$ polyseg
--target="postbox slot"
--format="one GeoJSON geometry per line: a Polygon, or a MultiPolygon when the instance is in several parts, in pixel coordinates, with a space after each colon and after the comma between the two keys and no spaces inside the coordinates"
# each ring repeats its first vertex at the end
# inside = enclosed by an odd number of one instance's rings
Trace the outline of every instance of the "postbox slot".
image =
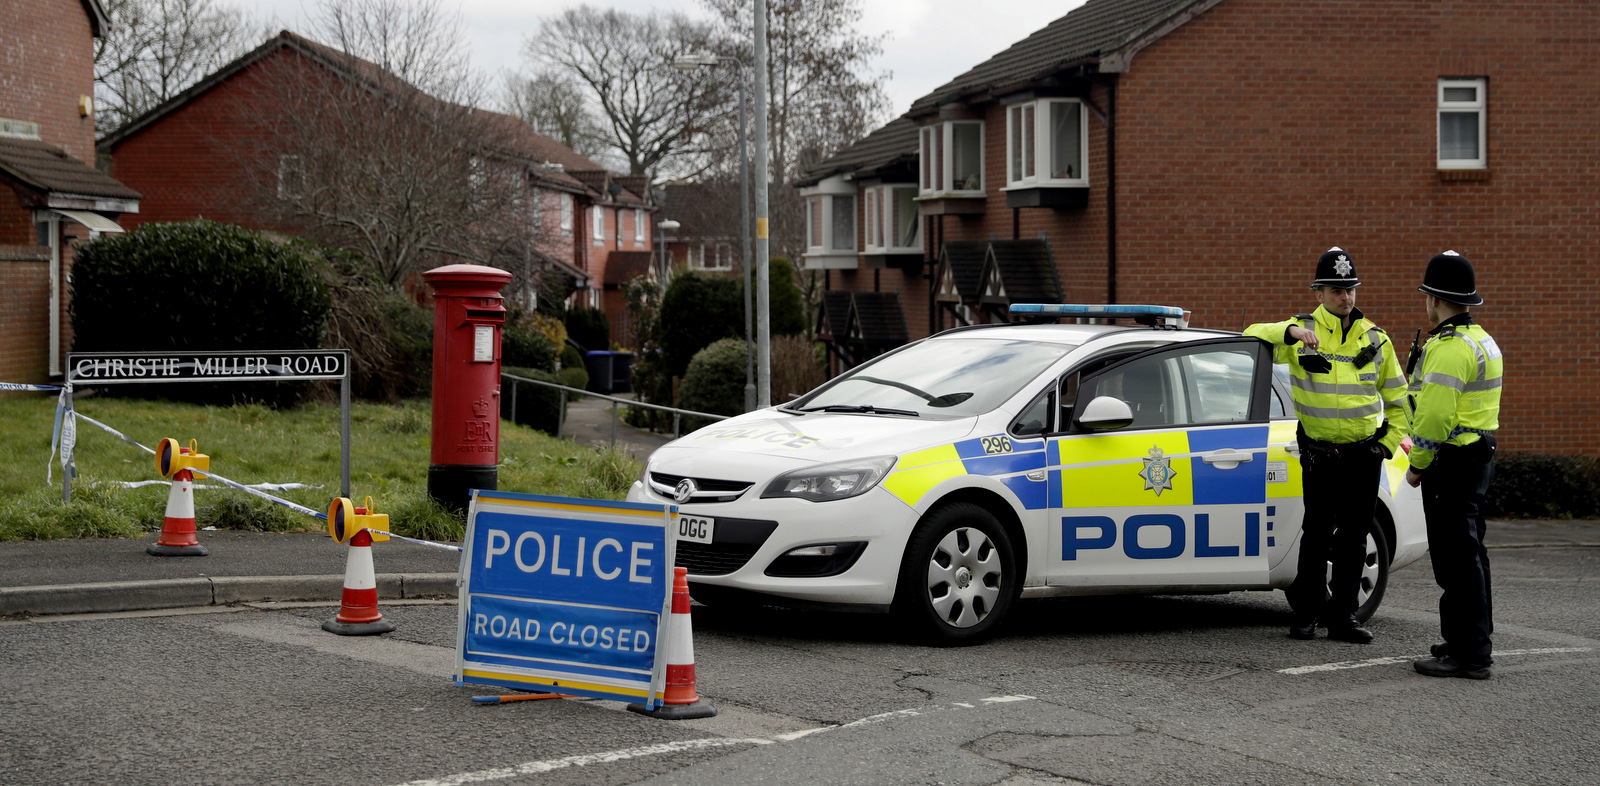
{"type": "Polygon", "coordinates": [[[503,321],[505,313],[503,310],[499,311],[494,311],[478,309],[465,309],[466,318],[473,319],[487,319],[499,321],[503,321]]]}

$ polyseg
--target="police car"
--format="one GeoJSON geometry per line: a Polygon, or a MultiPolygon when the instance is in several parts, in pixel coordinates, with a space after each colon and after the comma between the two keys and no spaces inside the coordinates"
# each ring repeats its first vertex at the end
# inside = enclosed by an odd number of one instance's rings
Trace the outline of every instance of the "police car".
{"type": "MultiPolygon", "coordinates": [[[[708,605],[760,602],[895,612],[925,638],[942,643],[974,642],[989,636],[1018,599],[1087,594],[1216,592],[1286,588],[1294,578],[1303,507],[1296,427],[1286,373],[1263,342],[1234,333],[1189,328],[1186,312],[1173,306],[1085,306],[1012,305],[1013,316],[1031,321],[950,329],[873,359],[795,400],[702,428],[654,451],[628,500],[679,505],[678,565],[687,567],[692,595],[708,605]]],[[[1383,465],[1378,506],[1368,528],[1359,620],[1366,620],[1381,602],[1390,570],[1420,559],[1427,549],[1420,497],[1404,480],[1404,452],[1383,465]]]]}

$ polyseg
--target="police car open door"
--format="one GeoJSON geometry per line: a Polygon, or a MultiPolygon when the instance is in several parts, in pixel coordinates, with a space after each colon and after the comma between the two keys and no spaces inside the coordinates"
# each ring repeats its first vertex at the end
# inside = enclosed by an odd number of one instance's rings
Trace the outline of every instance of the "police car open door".
{"type": "Polygon", "coordinates": [[[1060,586],[1160,588],[1267,585],[1269,568],[1265,549],[1267,457],[1271,361],[1264,344],[1254,339],[1233,337],[1165,345],[1081,376],[1064,377],[1059,400],[1068,406],[1048,444],[1050,525],[1049,583],[1060,586]],[[1094,428],[1084,422],[1090,401],[1108,396],[1126,404],[1132,421],[1098,419],[1094,428]]]}

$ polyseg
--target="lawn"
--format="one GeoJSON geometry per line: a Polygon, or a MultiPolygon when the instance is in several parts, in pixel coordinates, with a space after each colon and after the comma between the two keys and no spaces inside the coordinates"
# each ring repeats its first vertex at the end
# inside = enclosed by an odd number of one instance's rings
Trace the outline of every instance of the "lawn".
{"type": "MultiPolygon", "coordinates": [[[[60,458],[55,459],[50,486],[45,482],[56,399],[42,396],[0,399],[0,540],[140,536],[161,526],[168,489],[164,483],[129,489],[122,482],[160,480],[153,456],[80,419],[75,457],[78,472],[70,505],[62,503],[60,458]]],[[[314,487],[269,493],[315,510],[325,510],[340,488],[339,407],[314,403],[280,411],[252,403],[225,407],[98,397],[77,400],[77,410],[151,448],[168,436],[186,446],[194,439],[215,473],[239,483],[302,483],[314,487]]],[[[422,400],[389,406],[357,402],[352,405],[352,496],[358,504],[368,495],[398,534],[437,540],[460,540],[464,520],[438,507],[425,493],[429,460],[430,402],[422,400]]],[[[619,500],[640,471],[639,463],[620,451],[597,451],[502,421],[499,490],[566,496],[619,500]]],[[[196,525],[267,531],[318,530],[326,525],[318,519],[197,477],[196,525]]]]}

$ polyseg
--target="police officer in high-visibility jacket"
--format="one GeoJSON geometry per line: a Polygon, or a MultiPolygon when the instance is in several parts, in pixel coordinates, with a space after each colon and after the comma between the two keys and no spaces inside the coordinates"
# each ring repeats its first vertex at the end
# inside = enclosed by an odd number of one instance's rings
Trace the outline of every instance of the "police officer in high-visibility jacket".
{"type": "Polygon", "coordinates": [[[1406,431],[1405,380],[1389,337],[1355,307],[1355,288],[1361,284],[1348,253],[1335,246],[1319,258],[1312,288],[1320,305],[1312,312],[1282,322],[1253,324],[1243,332],[1274,346],[1277,362],[1289,364],[1298,428],[1304,507],[1297,576],[1287,593],[1294,616],[1288,634],[1296,639],[1312,639],[1319,625],[1325,626],[1331,639],[1365,644],[1374,637],[1356,618],[1368,533],[1374,518],[1382,461],[1396,450],[1406,431]],[[1332,562],[1332,579],[1325,584],[1328,563],[1332,562]]]}
{"type": "Polygon", "coordinates": [[[1434,677],[1490,678],[1492,619],[1489,559],[1483,542],[1486,526],[1482,503],[1493,476],[1503,367],[1502,353],[1492,337],[1473,320],[1469,307],[1482,304],[1471,261],[1452,250],[1431,258],[1419,290],[1425,294],[1428,319],[1435,323],[1410,380],[1412,446],[1406,482],[1422,491],[1430,554],[1436,580],[1443,591],[1439,604],[1443,644],[1432,645],[1432,657],[1413,661],[1416,671],[1434,677]]]}

